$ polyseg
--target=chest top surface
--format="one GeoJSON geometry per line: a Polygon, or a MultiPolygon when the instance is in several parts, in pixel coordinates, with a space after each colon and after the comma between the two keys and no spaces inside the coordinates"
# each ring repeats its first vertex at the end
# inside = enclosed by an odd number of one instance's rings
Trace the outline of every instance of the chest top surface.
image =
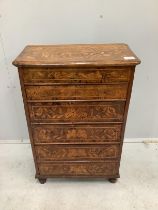
{"type": "Polygon", "coordinates": [[[19,56],[12,62],[16,66],[71,66],[69,67],[76,66],[110,66],[114,65],[118,66],[125,65],[136,65],[140,63],[140,61],[138,58],[130,49],[127,44],[74,44],[70,45],[30,45],[26,46],[19,56]]]}

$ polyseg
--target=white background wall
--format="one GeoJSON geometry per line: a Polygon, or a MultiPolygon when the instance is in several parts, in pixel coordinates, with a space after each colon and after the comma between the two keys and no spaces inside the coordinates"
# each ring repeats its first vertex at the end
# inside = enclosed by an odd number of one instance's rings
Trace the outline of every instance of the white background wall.
{"type": "Polygon", "coordinates": [[[157,65],[158,55],[158,0],[99,0],[13,0],[0,0],[0,139],[22,139],[28,138],[28,134],[26,125],[18,76],[16,68],[12,64],[13,60],[27,44],[51,44],[74,43],[106,43],[121,42],[128,43],[133,50],[143,62],[138,66],[136,71],[132,96],[128,118],[126,132],[126,137],[158,137],[158,69],[157,65]]]}

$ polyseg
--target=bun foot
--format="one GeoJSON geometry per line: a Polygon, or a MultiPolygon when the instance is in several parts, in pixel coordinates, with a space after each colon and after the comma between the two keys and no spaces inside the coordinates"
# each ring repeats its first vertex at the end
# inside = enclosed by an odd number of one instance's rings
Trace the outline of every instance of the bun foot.
{"type": "Polygon", "coordinates": [[[39,182],[42,184],[46,183],[46,180],[48,179],[44,178],[38,178],[39,182]]]}
{"type": "Polygon", "coordinates": [[[110,178],[109,181],[111,183],[116,183],[117,182],[117,178],[110,178]]]}

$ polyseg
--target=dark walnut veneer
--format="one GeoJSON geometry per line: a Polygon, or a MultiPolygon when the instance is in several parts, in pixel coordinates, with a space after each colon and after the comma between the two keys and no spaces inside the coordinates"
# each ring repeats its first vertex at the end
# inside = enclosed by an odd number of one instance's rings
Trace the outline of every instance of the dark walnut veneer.
{"type": "Polygon", "coordinates": [[[15,60],[13,64],[18,67],[22,93],[29,132],[34,159],[36,170],[36,176],[42,184],[45,183],[47,178],[59,177],[94,178],[107,178],[111,183],[115,183],[117,178],[119,178],[119,170],[121,154],[127,115],[134,75],[135,66],[141,62],[126,44],[91,44],[87,45],[49,45],[27,46],[15,60]]]}

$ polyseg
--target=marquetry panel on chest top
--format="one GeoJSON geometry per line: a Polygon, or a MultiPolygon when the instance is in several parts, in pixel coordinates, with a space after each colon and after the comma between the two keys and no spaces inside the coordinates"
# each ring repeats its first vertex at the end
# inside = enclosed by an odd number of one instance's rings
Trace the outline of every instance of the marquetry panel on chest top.
{"type": "Polygon", "coordinates": [[[18,67],[22,93],[29,132],[34,159],[36,170],[36,176],[42,184],[49,177],[90,177],[106,178],[114,183],[119,176],[119,168],[126,121],[132,86],[134,76],[135,66],[141,62],[126,44],[94,44],[92,45],[49,45],[27,46],[15,60],[13,64],[18,67]]]}

